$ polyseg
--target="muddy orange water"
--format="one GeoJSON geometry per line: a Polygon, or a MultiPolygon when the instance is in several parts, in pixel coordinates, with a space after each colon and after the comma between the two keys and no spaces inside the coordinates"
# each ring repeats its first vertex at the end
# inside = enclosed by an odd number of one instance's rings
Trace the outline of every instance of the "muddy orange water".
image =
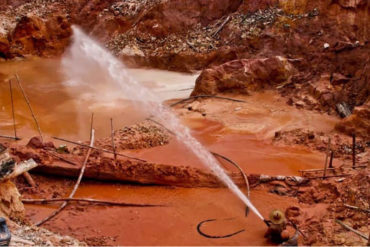
{"type": "MultiPolygon", "coordinates": [[[[244,217],[244,205],[227,189],[194,188],[190,189],[154,186],[139,186],[119,184],[107,184],[84,180],[75,196],[138,203],[165,204],[169,207],[151,208],[129,208],[71,205],[58,216],[47,223],[45,227],[59,233],[71,235],[92,244],[127,245],[263,245],[268,244],[263,237],[265,226],[254,214],[244,217]],[[246,230],[235,237],[224,239],[210,239],[200,236],[195,229],[199,221],[214,218],[229,218],[236,217],[231,220],[211,222],[203,227],[208,234],[221,235],[242,229],[246,230]]],[[[336,119],[306,111],[299,111],[283,103],[277,95],[271,92],[265,92],[242,98],[248,102],[243,107],[230,105],[229,112],[236,112],[228,115],[226,120],[212,121],[199,117],[186,117],[182,121],[192,129],[193,135],[210,150],[227,156],[237,162],[248,173],[254,173],[276,175],[297,175],[299,169],[317,168],[322,166],[324,159],[323,154],[296,147],[276,147],[271,142],[271,134],[277,130],[303,127],[317,130],[328,131],[333,128],[336,119]]],[[[98,137],[106,137],[110,131],[109,118],[113,116],[115,128],[119,128],[142,120],[147,117],[146,113],[136,109],[129,101],[120,99],[108,100],[104,92],[84,90],[73,92],[63,83],[64,79],[59,70],[60,64],[59,60],[33,60],[4,63],[0,63],[0,134],[12,135],[12,123],[8,79],[13,78],[14,72],[18,74],[27,93],[45,135],[50,136],[54,135],[75,140],[87,140],[91,112],[95,112],[94,125],[98,137]]],[[[134,77],[157,92],[164,100],[188,95],[194,83],[196,76],[155,70],[130,70],[134,77]]],[[[142,150],[127,151],[127,153],[158,163],[204,167],[197,158],[173,137],[169,145],[142,150]]],[[[33,121],[14,79],[13,81],[18,135],[25,139],[37,134],[33,121]]],[[[265,217],[274,207],[283,209],[297,203],[294,198],[281,197],[254,189],[251,193],[251,200],[265,217]]],[[[34,223],[53,211],[54,206],[27,205],[27,215],[34,223]]],[[[206,109],[209,116],[220,111],[220,107],[216,104],[206,109]]],[[[42,186],[65,186],[56,177],[55,184],[42,184],[42,186]]],[[[91,82],[98,83],[98,88],[104,87],[104,82],[91,82]]],[[[65,196],[69,194],[70,188],[65,188],[65,196]]],[[[225,165],[226,169],[234,169],[225,165]]]]}

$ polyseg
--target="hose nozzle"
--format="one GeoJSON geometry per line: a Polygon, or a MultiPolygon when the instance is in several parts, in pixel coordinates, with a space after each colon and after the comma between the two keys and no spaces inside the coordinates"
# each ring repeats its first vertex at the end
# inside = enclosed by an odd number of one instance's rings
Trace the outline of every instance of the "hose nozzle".
{"type": "Polygon", "coordinates": [[[263,220],[264,222],[267,226],[268,227],[270,227],[270,222],[267,220],[265,219],[263,220]]]}

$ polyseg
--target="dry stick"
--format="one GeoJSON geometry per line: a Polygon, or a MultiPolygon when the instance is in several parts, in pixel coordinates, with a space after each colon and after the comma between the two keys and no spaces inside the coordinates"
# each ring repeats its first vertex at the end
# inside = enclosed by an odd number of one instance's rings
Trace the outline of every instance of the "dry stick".
{"type": "Polygon", "coordinates": [[[11,99],[12,113],[13,123],[14,133],[14,137],[17,138],[16,126],[15,119],[15,114],[14,105],[13,94],[12,85],[12,81],[10,78],[9,83],[10,95],[11,99]]]}
{"type": "Polygon", "coordinates": [[[191,96],[187,98],[181,100],[170,105],[170,107],[172,107],[182,103],[193,99],[202,98],[216,98],[221,99],[228,100],[236,102],[240,102],[245,103],[245,101],[231,98],[227,97],[218,96],[214,95],[198,95],[196,96],[191,96]]]}
{"type": "Polygon", "coordinates": [[[356,165],[356,136],[354,133],[352,136],[353,143],[352,148],[352,156],[353,164],[352,168],[355,169],[356,165]]]}
{"type": "Polygon", "coordinates": [[[11,136],[4,135],[0,135],[0,138],[10,139],[17,140],[22,140],[20,138],[11,136]]]}
{"type": "MultiPolygon", "coordinates": [[[[51,137],[54,139],[70,143],[80,146],[93,149],[99,151],[114,154],[114,152],[106,149],[100,148],[95,147],[81,143],[80,143],[73,141],[68,140],[63,138],[55,137],[51,137]]],[[[125,157],[129,159],[132,159],[144,162],[146,162],[147,161],[137,158],[133,157],[119,153],[116,153],[117,156],[120,156],[125,157]]]]}
{"type": "MultiPolygon", "coordinates": [[[[15,119],[15,112],[13,96],[12,84],[12,80],[10,78],[9,82],[9,86],[11,102],[12,112],[13,123],[14,133],[15,140],[17,140],[16,124],[15,119]]],[[[27,172],[23,173],[23,176],[27,182],[31,187],[36,187],[36,184],[33,179],[31,175],[27,172]]]]}
{"type": "Polygon", "coordinates": [[[48,203],[61,202],[61,201],[66,202],[85,202],[99,204],[104,204],[114,206],[135,207],[163,207],[164,205],[144,204],[125,203],[121,202],[106,201],[87,198],[55,198],[51,199],[22,199],[22,202],[32,204],[30,203],[44,204],[48,203]]]}
{"type": "Polygon", "coordinates": [[[18,76],[19,75],[15,74],[15,78],[17,79],[17,82],[21,90],[23,96],[27,104],[30,111],[35,122],[38,129],[39,134],[41,138],[42,143],[43,142],[43,138],[42,134],[41,129],[38,122],[36,117],[33,111],[28,98],[22,86],[18,76]]]}
{"type": "Polygon", "coordinates": [[[114,119],[110,118],[111,126],[111,135],[112,147],[114,155],[114,161],[116,162],[117,157],[115,144],[114,141],[114,131],[113,124],[113,120],[114,119]]]}
{"type": "Polygon", "coordinates": [[[365,240],[369,240],[369,238],[363,233],[358,231],[347,225],[341,221],[337,219],[336,218],[336,222],[346,229],[353,232],[359,236],[365,239],[365,240]]]}
{"type": "MultiPolygon", "coordinates": [[[[92,148],[89,148],[85,157],[85,159],[81,168],[79,176],[75,185],[72,191],[69,196],[69,198],[73,198],[73,197],[77,190],[84,174],[85,169],[87,164],[87,162],[91,153],[92,148]]],[[[68,202],[66,200],[56,211],[47,217],[36,224],[36,226],[39,226],[43,224],[54,217],[59,213],[67,206],[68,202]]],[[[91,129],[90,133],[91,138],[90,139],[90,146],[93,146],[94,144],[94,129],[91,129]]],[[[92,114],[91,123],[93,120],[93,116],[92,114]]]]}
{"type": "Polygon", "coordinates": [[[231,19],[231,18],[230,14],[224,21],[221,25],[211,36],[214,37],[218,34],[231,19]]]}
{"type": "Polygon", "coordinates": [[[329,164],[329,169],[332,169],[333,167],[334,152],[333,149],[331,152],[329,164]]]}
{"type": "MultiPolygon", "coordinates": [[[[306,170],[299,170],[299,172],[307,173],[316,172],[322,171],[325,169],[308,169],[306,170]]],[[[337,168],[327,168],[327,170],[334,170],[337,168]]]]}
{"type": "Polygon", "coordinates": [[[370,209],[365,209],[358,207],[346,204],[343,205],[348,208],[357,210],[362,211],[368,213],[370,213],[370,209]]]}
{"type": "Polygon", "coordinates": [[[340,175],[332,175],[324,177],[323,176],[315,177],[305,177],[308,179],[320,179],[329,178],[338,177],[342,177],[351,176],[351,174],[342,174],[340,175]]]}
{"type": "Polygon", "coordinates": [[[78,166],[80,165],[74,162],[64,158],[58,155],[51,152],[52,151],[45,150],[48,154],[65,162],[76,166],[78,166]]]}
{"type": "Polygon", "coordinates": [[[331,138],[329,136],[327,149],[326,156],[324,170],[323,174],[323,178],[324,180],[326,176],[327,166],[328,158],[330,151],[331,142],[331,138]]]}
{"type": "Polygon", "coordinates": [[[34,181],[32,177],[28,172],[25,172],[22,174],[23,176],[26,180],[28,184],[32,187],[36,187],[36,183],[34,181]]]}
{"type": "Polygon", "coordinates": [[[174,132],[169,129],[159,122],[149,117],[150,118],[147,118],[145,119],[151,121],[164,128],[170,133],[173,135],[176,135],[174,132]]]}

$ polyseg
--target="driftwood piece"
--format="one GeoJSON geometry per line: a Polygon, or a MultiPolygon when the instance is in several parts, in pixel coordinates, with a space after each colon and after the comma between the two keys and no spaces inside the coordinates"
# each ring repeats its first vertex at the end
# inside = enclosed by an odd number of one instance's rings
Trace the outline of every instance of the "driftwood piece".
{"type": "Polygon", "coordinates": [[[21,90],[23,96],[27,104],[33,118],[37,127],[42,143],[43,141],[43,137],[40,126],[36,117],[30,103],[29,99],[24,90],[17,74],[15,74],[15,77],[17,81],[18,85],[21,90]]]}
{"type": "Polygon", "coordinates": [[[369,238],[363,233],[354,229],[351,227],[347,225],[341,221],[337,219],[336,218],[336,222],[341,225],[341,226],[347,230],[351,231],[357,235],[365,239],[365,240],[369,240],[369,238]]]}
{"type": "MultiPolygon", "coordinates": [[[[89,147],[89,148],[85,157],[85,159],[81,168],[79,176],[73,189],[68,198],[73,198],[73,197],[77,190],[82,179],[87,163],[88,160],[91,153],[92,148],[89,147]]],[[[58,214],[67,206],[68,202],[66,200],[59,208],[50,215],[42,220],[35,225],[38,226],[39,226],[43,224],[54,217],[58,214]]],[[[90,146],[92,147],[94,144],[94,138],[95,140],[94,133],[94,129],[91,127],[93,127],[91,123],[91,125],[90,136],[90,146]]],[[[93,116],[92,114],[91,122],[92,124],[93,123],[93,116]]]]}
{"type": "Polygon", "coordinates": [[[145,204],[126,203],[122,202],[118,202],[101,200],[86,198],[54,198],[52,199],[22,199],[23,204],[24,203],[35,204],[46,204],[58,202],[85,202],[93,204],[100,204],[112,206],[134,207],[164,207],[165,205],[145,204]]]}

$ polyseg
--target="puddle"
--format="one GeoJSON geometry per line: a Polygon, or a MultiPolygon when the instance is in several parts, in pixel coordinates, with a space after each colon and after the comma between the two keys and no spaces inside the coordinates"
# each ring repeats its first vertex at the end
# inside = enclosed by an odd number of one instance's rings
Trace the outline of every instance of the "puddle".
{"type": "MultiPolygon", "coordinates": [[[[114,119],[114,126],[123,126],[130,125],[148,117],[146,113],[139,111],[132,102],[121,99],[112,99],[110,94],[115,93],[104,87],[109,84],[104,81],[94,82],[94,88],[80,88],[72,93],[70,88],[63,84],[64,80],[60,70],[60,60],[52,59],[36,59],[22,61],[4,62],[0,63],[0,134],[12,135],[11,105],[8,80],[16,73],[18,74],[40,124],[42,131],[46,134],[52,136],[62,136],[79,140],[84,140],[89,137],[90,116],[94,111],[94,125],[97,137],[106,137],[110,132],[110,118],[114,119]]],[[[129,72],[140,82],[153,89],[161,99],[165,100],[176,97],[187,97],[190,92],[189,88],[193,87],[197,75],[193,75],[156,70],[138,69],[130,69],[129,72]]],[[[26,104],[15,80],[13,80],[14,99],[17,128],[20,136],[26,136],[37,135],[37,131],[26,104]]],[[[96,76],[95,80],[102,79],[96,76]]],[[[92,70],[92,78],[95,78],[92,70]]]]}

